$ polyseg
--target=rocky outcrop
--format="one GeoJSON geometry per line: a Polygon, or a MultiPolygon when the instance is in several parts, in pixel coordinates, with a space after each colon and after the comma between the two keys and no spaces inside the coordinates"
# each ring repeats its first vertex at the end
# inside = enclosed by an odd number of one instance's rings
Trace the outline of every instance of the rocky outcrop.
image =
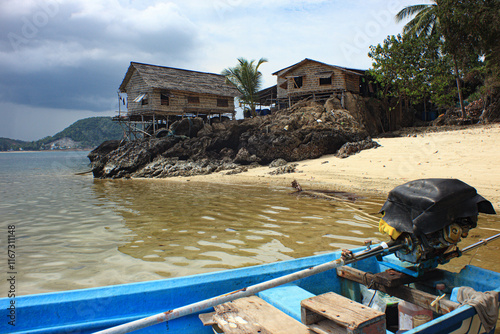
{"type": "Polygon", "coordinates": [[[329,110],[312,102],[300,102],[291,108],[279,111],[271,115],[242,120],[208,124],[202,123],[200,119],[184,120],[175,123],[161,135],[123,143],[111,142],[104,143],[89,154],[94,176],[100,178],[185,176],[204,174],[226,170],[230,173],[240,172],[256,165],[266,165],[278,159],[288,162],[317,158],[326,154],[334,154],[346,143],[363,141],[369,137],[368,131],[346,110],[333,109],[329,110]]]}

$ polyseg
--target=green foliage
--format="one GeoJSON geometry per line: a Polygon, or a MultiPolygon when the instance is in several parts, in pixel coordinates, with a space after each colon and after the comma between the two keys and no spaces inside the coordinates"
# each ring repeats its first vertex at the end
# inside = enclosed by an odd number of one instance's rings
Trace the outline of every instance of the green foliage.
{"type": "Polygon", "coordinates": [[[435,36],[431,36],[427,39],[418,38],[416,34],[401,36],[389,36],[382,45],[372,46],[368,55],[373,59],[373,67],[369,72],[383,88],[383,98],[394,97],[407,100],[414,105],[429,97],[437,104],[442,106],[450,104],[449,97],[445,92],[453,82],[453,77],[450,67],[450,58],[439,53],[441,40],[435,36]]]}
{"type": "Polygon", "coordinates": [[[396,21],[400,22],[407,18],[414,17],[404,26],[403,32],[406,36],[407,34],[421,36],[435,36],[439,34],[439,21],[437,11],[438,8],[437,1],[433,0],[431,4],[420,4],[408,6],[402,9],[396,16],[396,21]]]}
{"type": "Polygon", "coordinates": [[[45,144],[63,138],[69,138],[77,142],[80,142],[82,146],[88,148],[97,146],[104,141],[114,139],[121,139],[123,133],[119,125],[109,117],[92,117],[77,121],[62,131],[51,137],[42,139],[45,144]]]}
{"type": "Polygon", "coordinates": [[[255,115],[255,110],[258,99],[258,91],[260,90],[262,82],[262,74],[258,69],[262,63],[268,62],[265,58],[261,58],[255,65],[255,60],[248,61],[244,58],[238,58],[238,66],[228,68],[223,70],[222,73],[226,77],[227,81],[233,84],[242,95],[238,98],[245,106],[246,104],[252,115],[255,115]]]}
{"type": "Polygon", "coordinates": [[[445,39],[444,48],[445,51],[454,54],[461,70],[470,77],[469,73],[478,70],[482,73],[482,80],[484,83],[483,93],[488,94],[497,94],[500,87],[500,1],[496,0],[464,0],[460,1],[444,0],[440,0],[439,5],[438,14],[441,18],[441,22],[445,39]],[[485,62],[480,61],[479,67],[477,62],[484,58],[485,62]]]}
{"type": "Polygon", "coordinates": [[[109,117],[92,117],[77,121],[62,131],[52,136],[48,136],[36,141],[28,142],[4,138],[0,138],[0,151],[15,150],[23,149],[24,150],[35,150],[50,149],[50,143],[63,138],[68,138],[78,143],[80,148],[92,148],[97,146],[106,140],[121,139],[123,134],[120,126],[109,117]]]}
{"type": "Polygon", "coordinates": [[[0,151],[6,151],[11,149],[17,150],[23,145],[28,143],[20,140],[16,140],[2,137],[0,139],[0,151]]]}
{"type": "Polygon", "coordinates": [[[430,48],[437,48],[439,63],[431,64],[431,94],[433,102],[441,106],[449,106],[454,104],[452,89],[457,90],[464,118],[465,114],[462,96],[474,95],[470,98],[475,98],[479,95],[500,96],[500,0],[434,0],[427,4],[412,5],[404,8],[395,16],[398,22],[408,18],[412,18],[405,26],[403,30],[404,36],[418,36],[430,48]],[[450,72],[454,73],[456,84],[452,85],[449,80],[450,72]],[[434,42],[438,39],[439,43],[434,42]]]}

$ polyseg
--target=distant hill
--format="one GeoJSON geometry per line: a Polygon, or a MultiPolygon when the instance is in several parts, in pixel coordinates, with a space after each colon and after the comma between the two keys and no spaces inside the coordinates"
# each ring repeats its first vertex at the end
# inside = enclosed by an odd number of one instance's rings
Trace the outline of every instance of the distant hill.
{"type": "Polygon", "coordinates": [[[121,139],[123,135],[122,129],[117,123],[112,121],[111,117],[92,117],[79,120],[55,135],[46,137],[36,141],[29,142],[4,138],[0,138],[0,151],[17,150],[37,150],[60,149],[90,149],[95,147],[107,140],[117,139],[121,139]]]}
{"type": "Polygon", "coordinates": [[[16,140],[2,137],[0,137],[0,151],[7,151],[12,149],[16,149],[18,150],[22,145],[28,143],[20,140],[16,140]]]}

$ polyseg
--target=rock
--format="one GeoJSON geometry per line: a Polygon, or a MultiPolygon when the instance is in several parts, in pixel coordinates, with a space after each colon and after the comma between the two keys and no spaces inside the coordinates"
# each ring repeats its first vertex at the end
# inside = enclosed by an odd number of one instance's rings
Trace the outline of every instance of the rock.
{"type": "Polygon", "coordinates": [[[278,167],[278,168],[271,172],[268,173],[271,175],[278,175],[288,173],[294,173],[296,172],[296,168],[298,165],[297,163],[293,163],[293,164],[286,165],[278,167]]]}
{"type": "Polygon", "coordinates": [[[118,148],[120,144],[120,140],[110,140],[104,142],[88,154],[89,159],[91,160],[96,159],[101,156],[104,156],[108,154],[118,148]]]}
{"type": "Polygon", "coordinates": [[[250,154],[247,149],[243,147],[239,150],[234,159],[235,164],[236,163],[243,164],[249,164],[253,162],[257,162],[261,160],[254,154],[250,154]]]}
{"type": "Polygon", "coordinates": [[[336,97],[332,97],[334,98],[329,98],[325,103],[324,108],[325,106],[326,111],[336,110],[339,109],[343,109],[341,103],[341,101],[336,97]]]}
{"type": "Polygon", "coordinates": [[[174,122],[170,127],[170,132],[178,136],[195,137],[200,130],[204,127],[203,119],[196,117],[193,118],[185,118],[181,120],[174,122]]]}
{"type": "MultiPolygon", "coordinates": [[[[201,118],[185,119],[175,122],[171,126],[169,135],[161,138],[146,138],[125,142],[121,145],[117,142],[104,144],[92,151],[89,156],[95,177],[105,178],[134,177],[162,177],[198,175],[228,170],[233,172],[242,165],[239,171],[244,171],[247,166],[273,163],[273,166],[290,162],[317,158],[327,154],[335,154],[345,143],[358,142],[368,138],[369,134],[361,123],[346,110],[325,110],[324,106],[311,101],[301,101],[290,108],[278,111],[270,115],[235,121],[227,121],[220,123],[204,124],[201,118]]],[[[283,164],[281,172],[291,172],[293,168],[283,164]]]]}
{"type": "Polygon", "coordinates": [[[283,166],[287,164],[287,161],[283,159],[279,158],[280,159],[277,159],[271,162],[269,165],[270,168],[279,167],[283,166]]]}
{"type": "Polygon", "coordinates": [[[361,141],[355,142],[350,142],[345,144],[340,148],[336,154],[337,157],[342,158],[346,158],[359,152],[362,150],[379,147],[380,145],[376,142],[369,138],[366,139],[361,141]]]}

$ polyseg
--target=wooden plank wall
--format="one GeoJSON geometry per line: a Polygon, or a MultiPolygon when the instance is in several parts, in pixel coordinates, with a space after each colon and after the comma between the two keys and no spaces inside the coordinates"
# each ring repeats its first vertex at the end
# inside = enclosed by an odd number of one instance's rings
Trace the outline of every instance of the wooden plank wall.
{"type": "Polygon", "coordinates": [[[128,109],[129,113],[133,113],[143,111],[146,106],[142,106],[140,102],[138,103],[133,101],[141,94],[149,91],[149,87],[146,83],[138,73],[139,72],[135,71],[134,72],[129,81],[126,87],[128,109]]]}
{"type": "Polygon", "coordinates": [[[349,73],[338,68],[314,62],[306,62],[305,64],[288,72],[284,71],[284,74],[278,74],[277,83],[277,92],[278,98],[286,98],[290,95],[297,95],[319,93],[344,89],[355,93],[359,93],[359,76],[354,74],[349,73]],[[324,72],[333,72],[332,81],[331,85],[320,85],[320,77],[324,76],[324,72]],[[300,88],[295,88],[293,77],[296,76],[303,76],[303,86],[300,88]],[[282,88],[286,85],[287,89],[282,88]]]}
{"type": "Polygon", "coordinates": [[[151,111],[169,112],[179,114],[186,112],[194,112],[198,111],[202,113],[234,113],[234,98],[207,94],[194,93],[178,91],[163,91],[159,89],[154,89],[147,85],[136,70],[126,87],[128,103],[128,112],[132,114],[137,113],[151,111]],[[139,95],[148,92],[148,104],[144,105],[140,102],[133,102],[139,95]],[[161,105],[161,93],[165,93],[169,96],[169,105],[161,105]],[[221,107],[217,106],[217,99],[224,99],[228,101],[228,107],[221,107]],[[188,103],[188,97],[199,97],[199,103],[188,103]]]}
{"type": "Polygon", "coordinates": [[[347,73],[345,74],[346,88],[347,90],[354,93],[360,93],[360,76],[355,74],[347,73]]]}

